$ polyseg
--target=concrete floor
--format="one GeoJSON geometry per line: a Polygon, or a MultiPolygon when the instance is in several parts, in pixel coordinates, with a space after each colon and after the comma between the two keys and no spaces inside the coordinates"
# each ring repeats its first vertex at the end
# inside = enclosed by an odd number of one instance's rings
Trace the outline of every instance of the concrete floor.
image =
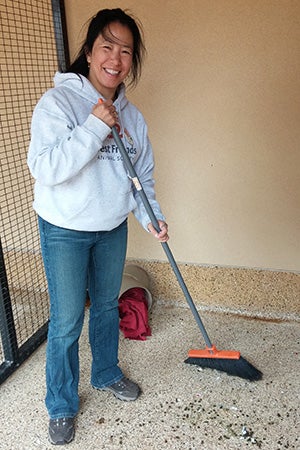
{"type": "MultiPolygon", "coordinates": [[[[121,402],[108,393],[93,390],[89,384],[90,356],[87,334],[87,319],[81,339],[81,378],[80,385],[81,407],[76,423],[76,440],[67,446],[68,449],[107,450],[203,449],[212,450],[257,448],[274,450],[285,449],[300,449],[300,422],[299,403],[300,391],[299,360],[300,322],[277,322],[247,319],[235,316],[204,311],[201,315],[213,342],[221,349],[241,350],[241,355],[264,373],[262,381],[251,382],[209,369],[202,370],[197,366],[183,364],[189,348],[203,348],[203,340],[191,313],[188,308],[155,303],[150,314],[152,336],[146,341],[125,340],[121,334],[120,343],[120,363],[126,375],[141,385],[144,394],[135,402],[129,403],[121,402]]],[[[44,405],[45,386],[44,373],[45,345],[42,345],[0,388],[0,449],[9,450],[54,449],[47,441],[48,418],[44,405]]]]}

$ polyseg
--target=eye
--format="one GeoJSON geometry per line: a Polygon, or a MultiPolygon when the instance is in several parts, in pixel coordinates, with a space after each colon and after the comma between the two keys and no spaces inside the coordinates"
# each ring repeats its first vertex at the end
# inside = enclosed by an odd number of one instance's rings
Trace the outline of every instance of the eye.
{"type": "Polygon", "coordinates": [[[108,44],[104,44],[101,46],[104,50],[108,50],[106,51],[111,50],[112,46],[108,44]]]}
{"type": "Polygon", "coordinates": [[[132,51],[129,49],[123,49],[122,51],[122,55],[123,54],[131,56],[132,55],[132,51]]]}

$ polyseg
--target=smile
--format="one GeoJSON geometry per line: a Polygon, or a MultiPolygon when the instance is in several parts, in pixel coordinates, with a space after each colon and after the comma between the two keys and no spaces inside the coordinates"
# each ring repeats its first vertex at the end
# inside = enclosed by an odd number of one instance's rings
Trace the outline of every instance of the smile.
{"type": "Polygon", "coordinates": [[[119,74],[121,72],[111,69],[104,68],[104,71],[109,74],[111,75],[115,75],[114,76],[119,74]]]}

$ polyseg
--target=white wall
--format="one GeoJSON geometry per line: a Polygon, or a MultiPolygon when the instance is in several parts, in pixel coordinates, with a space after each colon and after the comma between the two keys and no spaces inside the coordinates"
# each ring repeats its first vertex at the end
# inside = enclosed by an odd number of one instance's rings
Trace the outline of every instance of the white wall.
{"type": "MultiPolygon", "coordinates": [[[[158,199],[167,217],[171,236],[170,245],[178,262],[278,269],[289,271],[300,271],[300,45],[300,2],[292,0],[171,0],[123,1],[65,0],[71,53],[74,56],[84,36],[82,26],[99,8],[128,7],[143,23],[148,54],[141,82],[129,96],[143,112],[149,125],[149,133],[154,149],[156,164],[155,174],[158,199]]],[[[163,250],[131,217],[128,256],[140,259],[165,260],[163,250]]]]}

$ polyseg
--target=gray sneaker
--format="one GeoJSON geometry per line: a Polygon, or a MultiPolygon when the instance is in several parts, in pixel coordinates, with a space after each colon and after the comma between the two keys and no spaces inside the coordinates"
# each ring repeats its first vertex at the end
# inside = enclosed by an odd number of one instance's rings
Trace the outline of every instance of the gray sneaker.
{"type": "Polygon", "coordinates": [[[74,422],[74,418],[61,418],[57,419],[50,419],[49,424],[49,439],[51,444],[58,445],[64,445],[70,443],[74,439],[75,431],[74,422]]]}
{"type": "Polygon", "coordinates": [[[133,401],[137,399],[141,392],[140,387],[135,383],[125,377],[124,376],[121,380],[111,385],[104,388],[101,388],[101,390],[106,391],[112,392],[115,396],[117,398],[124,401],[133,401]]]}

